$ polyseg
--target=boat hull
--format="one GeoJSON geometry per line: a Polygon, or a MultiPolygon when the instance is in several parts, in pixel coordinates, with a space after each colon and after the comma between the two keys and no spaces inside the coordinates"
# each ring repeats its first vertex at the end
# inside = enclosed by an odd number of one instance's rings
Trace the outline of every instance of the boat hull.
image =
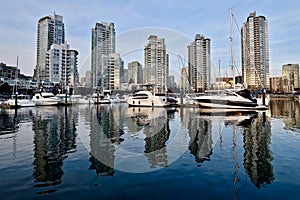
{"type": "Polygon", "coordinates": [[[134,107],[169,107],[170,105],[170,104],[162,102],[157,100],[155,101],[156,100],[142,99],[128,99],[127,102],[129,106],[134,107]]]}
{"type": "Polygon", "coordinates": [[[203,108],[220,109],[246,109],[248,110],[267,109],[267,106],[255,104],[256,103],[251,104],[253,103],[235,102],[229,101],[223,100],[225,101],[198,101],[199,107],[203,108]]]}
{"type": "Polygon", "coordinates": [[[228,90],[224,90],[223,93],[221,93],[217,95],[207,95],[195,97],[193,100],[199,105],[199,107],[205,108],[226,109],[238,109],[259,110],[263,110],[267,109],[267,106],[262,104],[259,100],[258,102],[257,99],[253,99],[250,92],[248,90],[244,89],[243,90],[233,91],[228,90]]]}
{"type": "Polygon", "coordinates": [[[48,101],[38,100],[40,101],[35,101],[36,106],[47,106],[58,105],[59,102],[57,101],[48,101]]]}
{"type": "Polygon", "coordinates": [[[11,108],[28,107],[34,107],[35,105],[35,103],[30,99],[26,97],[27,98],[20,96],[22,95],[18,96],[23,98],[21,99],[17,99],[17,106],[16,104],[16,100],[14,99],[10,99],[6,101],[6,105],[11,108]]]}

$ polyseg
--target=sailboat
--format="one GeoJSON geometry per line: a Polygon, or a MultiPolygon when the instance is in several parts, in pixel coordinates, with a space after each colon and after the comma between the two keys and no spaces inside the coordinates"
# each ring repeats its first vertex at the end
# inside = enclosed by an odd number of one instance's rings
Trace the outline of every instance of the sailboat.
{"type": "Polygon", "coordinates": [[[8,107],[12,108],[27,107],[34,107],[35,105],[35,103],[34,103],[29,95],[20,94],[19,95],[17,90],[18,80],[18,56],[17,59],[16,74],[15,78],[14,93],[11,97],[11,98],[6,101],[5,103],[8,107]]]}
{"type": "Polygon", "coordinates": [[[196,101],[199,106],[200,107],[216,109],[228,109],[235,110],[233,109],[240,110],[266,110],[268,101],[263,101],[257,100],[254,96],[252,92],[247,89],[236,89],[235,85],[234,54],[233,34],[232,21],[232,9],[230,9],[230,17],[231,37],[230,35],[231,43],[231,60],[232,64],[233,84],[233,89],[226,89],[220,92],[216,93],[209,93],[205,95],[194,97],[193,100],[196,101]]]}

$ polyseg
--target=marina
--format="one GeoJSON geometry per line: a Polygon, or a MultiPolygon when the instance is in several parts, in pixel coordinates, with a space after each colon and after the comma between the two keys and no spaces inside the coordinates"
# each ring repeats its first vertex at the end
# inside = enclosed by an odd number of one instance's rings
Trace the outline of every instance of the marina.
{"type": "Polygon", "coordinates": [[[300,155],[298,149],[300,126],[300,107],[298,101],[281,100],[271,101],[266,111],[241,110],[237,111],[221,110],[209,111],[205,109],[182,107],[172,108],[150,107],[129,107],[127,103],[117,104],[79,104],[71,106],[39,106],[14,109],[1,108],[0,117],[0,187],[0,195],[6,199],[147,199],[191,199],[197,197],[207,199],[295,199],[299,194],[299,174],[298,159],[300,155]]]}
{"type": "Polygon", "coordinates": [[[3,2],[2,46],[0,69],[0,195],[3,200],[28,199],[89,199],[140,199],[144,200],[162,199],[166,200],[189,199],[264,199],[299,199],[300,191],[299,143],[300,139],[300,85],[298,54],[300,47],[297,27],[299,6],[292,1],[280,3],[255,1],[247,2],[210,2],[155,1],[145,2],[125,1],[57,2],[3,2]]]}

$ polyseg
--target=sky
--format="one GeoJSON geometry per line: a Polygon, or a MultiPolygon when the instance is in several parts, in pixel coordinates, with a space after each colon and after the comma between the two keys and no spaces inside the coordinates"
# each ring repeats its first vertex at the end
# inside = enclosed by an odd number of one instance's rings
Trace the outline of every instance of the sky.
{"type": "Polygon", "coordinates": [[[0,61],[12,66],[16,66],[18,56],[18,66],[23,74],[32,76],[36,61],[37,23],[40,18],[56,13],[63,16],[65,27],[65,37],[71,49],[75,49],[79,52],[78,65],[80,76],[84,76],[86,71],[90,70],[91,38],[91,30],[97,22],[114,22],[116,32],[116,52],[120,54],[127,69],[127,63],[136,60],[144,64],[143,49],[147,43],[149,35],[156,35],[164,38],[170,58],[170,74],[177,76],[181,67],[187,65],[187,46],[194,40],[196,33],[211,39],[212,76],[217,76],[219,65],[219,59],[222,76],[230,74],[230,50],[231,46],[230,39],[230,8],[232,8],[234,17],[234,55],[237,74],[241,76],[240,29],[250,13],[255,12],[257,16],[265,16],[268,21],[269,37],[270,76],[281,76],[281,69],[283,64],[292,63],[300,63],[300,4],[298,0],[287,0],[283,1],[265,0],[212,0],[208,1],[200,0],[124,0],[112,0],[108,1],[102,0],[24,0],[1,0],[0,19],[0,61]]]}

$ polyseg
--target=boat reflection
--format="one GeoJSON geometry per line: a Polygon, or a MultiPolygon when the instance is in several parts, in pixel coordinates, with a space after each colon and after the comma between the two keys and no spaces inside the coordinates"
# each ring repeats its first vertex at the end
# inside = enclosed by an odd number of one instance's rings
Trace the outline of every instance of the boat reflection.
{"type": "Polygon", "coordinates": [[[257,117],[258,116],[258,112],[257,111],[249,110],[232,110],[224,109],[226,110],[218,109],[212,109],[214,110],[206,109],[201,109],[200,112],[200,116],[210,118],[210,119],[215,121],[218,120],[224,121],[225,125],[231,125],[239,127],[245,127],[243,128],[250,126],[257,117]]]}

